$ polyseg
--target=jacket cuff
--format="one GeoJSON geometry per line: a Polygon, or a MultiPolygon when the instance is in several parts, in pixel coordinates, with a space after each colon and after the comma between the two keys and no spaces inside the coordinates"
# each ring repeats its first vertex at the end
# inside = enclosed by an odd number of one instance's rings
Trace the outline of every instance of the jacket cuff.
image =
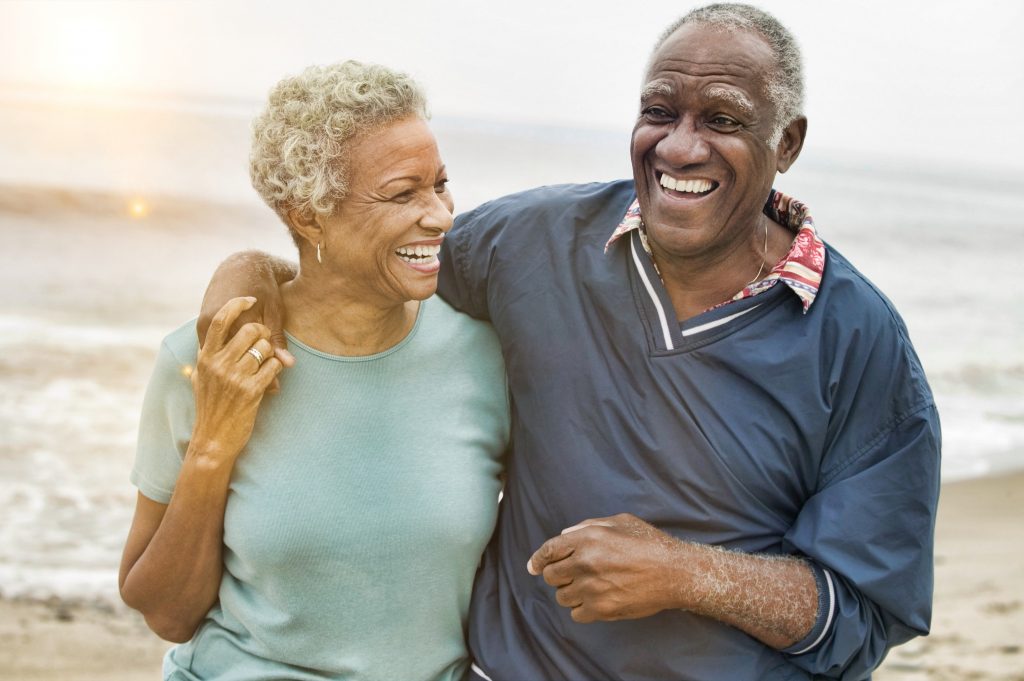
{"type": "Polygon", "coordinates": [[[818,598],[817,614],[815,624],[805,638],[781,651],[789,655],[801,655],[815,650],[827,636],[833,626],[835,611],[835,587],[834,578],[830,572],[812,561],[808,561],[816,582],[818,598]]]}

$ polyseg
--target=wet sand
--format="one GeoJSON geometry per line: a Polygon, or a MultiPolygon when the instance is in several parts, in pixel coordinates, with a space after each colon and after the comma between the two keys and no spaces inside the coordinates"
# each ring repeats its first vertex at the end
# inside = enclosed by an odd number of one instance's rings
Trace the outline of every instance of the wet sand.
{"type": "Polygon", "coordinates": [[[140,616],[131,611],[89,604],[75,604],[58,601],[39,602],[0,600],[0,679],[22,680],[83,681],[135,681],[160,679],[162,654],[170,645],[151,633],[140,616]]]}
{"type": "MultiPolygon", "coordinates": [[[[1020,511],[1024,498],[1024,473],[946,484],[941,497],[937,536],[935,608],[931,635],[895,649],[875,677],[876,681],[1011,681],[1024,681],[1024,545],[1020,541],[1020,511]]],[[[149,632],[139,616],[127,610],[80,603],[0,600],[0,679],[65,681],[127,681],[159,678],[162,655],[168,645],[149,632]]]]}

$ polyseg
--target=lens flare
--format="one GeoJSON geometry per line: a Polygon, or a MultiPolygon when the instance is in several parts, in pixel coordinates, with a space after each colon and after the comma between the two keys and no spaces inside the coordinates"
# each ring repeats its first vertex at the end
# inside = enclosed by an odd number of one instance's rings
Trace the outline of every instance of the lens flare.
{"type": "Polygon", "coordinates": [[[130,201],[128,208],[128,211],[131,217],[138,219],[144,218],[149,214],[150,208],[146,201],[140,198],[135,198],[130,201]]]}

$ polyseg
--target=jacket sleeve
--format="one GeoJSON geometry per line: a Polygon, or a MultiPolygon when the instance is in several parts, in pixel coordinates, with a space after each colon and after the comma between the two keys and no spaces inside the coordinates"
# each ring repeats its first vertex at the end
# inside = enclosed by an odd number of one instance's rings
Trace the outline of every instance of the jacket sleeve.
{"type": "Polygon", "coordinates": [[[915,353],[908,341],[899,319],[886,340],[873,345],[856,368],[845,367],[837,381],[837,406],[830,445],[824,453],[816,491],[808,498],[784,539],[784,551],[807,556],[815,572],[820,593],[818,620],[808,637],[786,650],[792,663],[813,674],[836,679],[865,679],[883,660],[889,649],[929,630],[933,584],[934,525],[939,492],[941,439],[938,415],[915,353]]]}
{"type": "Polygon", "coordinates": [[[478,223],[480,219],[481,208],[469,213],[456,216],[454,227],[444,239],[440,256],[441,266],[438,282],[438,294],[456,309],[478,319],[491,321],[487,301],[487,291],[490,259],[487,253],[479,253],[478,223]]]}

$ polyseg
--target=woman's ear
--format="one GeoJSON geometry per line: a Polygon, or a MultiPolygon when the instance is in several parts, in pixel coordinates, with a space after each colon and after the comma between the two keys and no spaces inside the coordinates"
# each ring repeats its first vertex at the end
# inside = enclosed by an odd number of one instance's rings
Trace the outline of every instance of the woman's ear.
{"type": "Polygon", "coordinates": [[[313,248],[315,249],[318,243],[322,243],[324,239],[324,231],[322,226],[315,213],[308,212],[297,209],[290,209],[287,213],[287,221],[292,230],[297,234],[313,248]]]}

